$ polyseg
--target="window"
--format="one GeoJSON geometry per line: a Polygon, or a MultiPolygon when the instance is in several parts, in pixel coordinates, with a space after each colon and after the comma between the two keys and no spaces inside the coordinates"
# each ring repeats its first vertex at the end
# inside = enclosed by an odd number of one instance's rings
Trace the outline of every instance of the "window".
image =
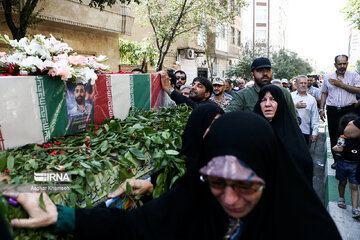
{"type": "Polygon", "coordinates": [[[266,30],[256,30],[256,42],[261,43],[265,43],[267,38],[266,35],[266,30]]]}
{"type": "Polygon", "coordinates": [[[266,9],[256,9],[256,22],[265,23],[267,20],[267,13],[266,9]]]}
{"type": "Polygon", "coordinates": [[[235,28],[233,27],[231,27],[231,44],[235,44],[235,28]]]}
{"type": "Polygon", "coordinates": [[[241,32],[237,30],[237,46],[241,46],[241,32]]]}

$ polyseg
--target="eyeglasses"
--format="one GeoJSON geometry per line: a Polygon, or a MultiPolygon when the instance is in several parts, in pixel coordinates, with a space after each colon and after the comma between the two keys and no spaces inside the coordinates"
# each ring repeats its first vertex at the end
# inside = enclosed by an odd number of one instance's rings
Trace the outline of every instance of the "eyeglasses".
{"type": "Polygon", "coordinates": [[[236,193],[245,194],[251,194],[260,191],[264,188],[264,184],[258,182],[244,181],[236,181],[235,183],[231,184],[227,184],[224,180],[220,178],[212,179],[206,176],[201,175],[203,176],[200,176],[200,180],[204,182],[208,182],[210,187],[221,190],[224,190],[226,186],[230,186],[236,193]]]}
{"type": "Polygon", "coordinates": [[[176,79],[186,80],[184,76],[176,76],[176,79]]]}

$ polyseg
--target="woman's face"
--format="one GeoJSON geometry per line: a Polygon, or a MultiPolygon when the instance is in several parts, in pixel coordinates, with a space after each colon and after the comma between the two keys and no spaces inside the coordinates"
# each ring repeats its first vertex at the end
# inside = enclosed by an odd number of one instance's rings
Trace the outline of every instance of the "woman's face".
{"type": "Polygon", "coordinates": [[[266,93],[261,101],[260,106],[264,116],[268,119],[271,120],[275,116],[278,104],[269,91],[266,93]]]}
{"type": "Polygon", "coordinates": [[[257,183],[251,182],[237,181],[229,180],[217,177],[208,176],[209,186],[212,193],[217,199],[228,215],[234,218],[240,218],[245,217],[248,213],[252,211],[259,201],[262,195],[262,189],[255,191],[247,189],[242,189],[241,186],[247,187],[251,184],[259,184],[257,183]]]}

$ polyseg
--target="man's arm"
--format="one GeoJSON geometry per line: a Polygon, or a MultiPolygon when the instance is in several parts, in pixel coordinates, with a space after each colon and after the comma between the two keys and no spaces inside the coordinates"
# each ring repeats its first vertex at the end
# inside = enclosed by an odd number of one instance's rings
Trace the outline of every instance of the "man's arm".
{"type": "Polygon", "coordinates": [[[322,92],[321,99],[320,107],[319,111],[320,117],[322,121],[325,121],[326,118],[324,109],[327,97],[328,97],[328,93],[326,92],[322,92]]]}
{"type": "Polygon", "coordinates": [[[232,98],[232,100],[228,107],[225,110],[225,112],[237,111],[238,110],[243,110],[245,109],[244,102],[242,99],[242,94],[240,94],[241,91],[237,92],[235,92],[232,98]]]}
{"type": "Polygon", "coordinates": [[[195,103],[189,98],[184,96],[178,92],[173,89],[172,88],[170,84],[170,79],[168,75],[165,71],[161,71],[163,72],[160,72],[161,76],[161,82],[162,88],[170,97],[177,105],[180,104],[184,103],[188,105],[189,107],[193,108],[195,107],[195,103]]]}
{"type": "Polygon", "coordinates": [[[311,122],[312,136],[312,140],[313,142],[317,141],[318,137],[319,118],[319,115],[316,100],[314,99],[313,103],[311,105],[311,122]]]}
{"type": "Polygon", "coordinates": [[[348,124],[344,130],[344,135],[348,138],[360,138],[360,127],[359,129],[360,122],[360,118],[359,118],[355,120],[348,123],[348,124]]]}
{"type": "Polygon", "coordinates": [[[337,87],[341,88],[350,93],[359,94],[360,94],[360,87],[355,87],[345,84],[342,80],[338,79],[329,79],[329,83],[337,87]]]}

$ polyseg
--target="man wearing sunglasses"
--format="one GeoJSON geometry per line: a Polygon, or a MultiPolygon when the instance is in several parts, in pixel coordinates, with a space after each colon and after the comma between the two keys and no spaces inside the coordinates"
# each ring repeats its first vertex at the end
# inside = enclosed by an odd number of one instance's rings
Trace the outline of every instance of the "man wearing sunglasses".
{"type": "Polygon", "coordinates": [[[176,81],[175,88],[179,93],[180,91],[181,86],[183,86],[186,82],[187,77],[185,72],[181,70],[177,70],[175,73],[176,81]]]}

